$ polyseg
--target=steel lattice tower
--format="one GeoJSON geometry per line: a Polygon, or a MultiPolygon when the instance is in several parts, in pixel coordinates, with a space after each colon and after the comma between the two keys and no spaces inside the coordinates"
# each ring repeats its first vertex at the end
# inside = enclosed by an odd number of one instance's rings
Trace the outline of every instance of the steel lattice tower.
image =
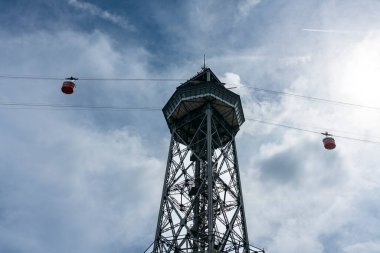
{"type": "Polygon", "coordinates": [[[209,68],[204,68],[198,74],[178,87],[163,109],[164,115],[171,133],[171,139],[163,188],[155,239],[149,250],[154,253],[205,252],[210,253],[239,252],[265,252],[260,249],[249,245],[235,140],[235,136],[245,120],[241,104],[240,96],[227,89],[209,68]]]}

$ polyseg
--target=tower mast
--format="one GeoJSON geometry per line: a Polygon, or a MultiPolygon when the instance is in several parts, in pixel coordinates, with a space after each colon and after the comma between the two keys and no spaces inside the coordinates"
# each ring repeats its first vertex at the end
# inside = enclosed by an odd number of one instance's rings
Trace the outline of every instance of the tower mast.
{"type": "Polygon", "coordinates": [[[241,103],[240,96],[225,88],[223,84],[210,69],[204,66],[199,73],[178,87],[164,107],[163,112],[171,133],[171,138],[158,218],[155,239],[149,252],[159,253],[178,252],[221,253],[234,252],[236,253],[265,252],[249,244],[237,155],[235,137],[240,127],[245,121],[241,103]]]}

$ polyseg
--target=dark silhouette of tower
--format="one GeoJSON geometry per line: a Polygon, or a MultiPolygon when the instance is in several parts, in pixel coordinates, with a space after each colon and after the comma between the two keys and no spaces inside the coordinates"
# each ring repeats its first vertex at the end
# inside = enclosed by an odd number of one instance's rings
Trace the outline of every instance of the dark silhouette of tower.
{"type": "Polygon", "coordinates": [[[148,250],[155,253],[204,252],[210,253],[239,252],[265,252],[249,244],[242,192],[235,140],[235,136],[245,120],[241,104],[240,96],[227,89],[209,68],[203,67],[202,71],[189,80],[179,86],[164,107],[163,112],[171,133],[171,139],[161,200],[155,237],[154,242],[148,250]]]}

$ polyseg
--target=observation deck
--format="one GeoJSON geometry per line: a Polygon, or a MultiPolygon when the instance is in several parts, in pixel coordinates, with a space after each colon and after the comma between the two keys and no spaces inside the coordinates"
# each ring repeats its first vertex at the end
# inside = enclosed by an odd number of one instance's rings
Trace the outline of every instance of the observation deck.
{"type": "Polygon", "coordinates": [[[225,135],[222,134],[223,143],[228,141],[238,132],[240,127],[245,120],[241,103],[240,96],[225,88],[224,85],[209,68],[204,68],[198,74],[176,88],[176,90],[164,107],[163,112],[169,128],[172,133],[175,128],[180,134],[181,140],[177,140],[184,144],[192,139],[195,133],[196,127],[194,127],[188,122],[193,122],[198,117],[202,116],[207,106],[211,107],[213,113],[219,120],[220,127],[224,128],[225,135]]]}

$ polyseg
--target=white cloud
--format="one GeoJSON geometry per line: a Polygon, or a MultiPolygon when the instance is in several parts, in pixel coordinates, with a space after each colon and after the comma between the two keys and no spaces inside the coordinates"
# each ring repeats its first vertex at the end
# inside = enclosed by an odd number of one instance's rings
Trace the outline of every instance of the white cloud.
{"type": "MultiPolygon", "coordinates": [[[[41,252],[105,252],[111,248],[120,249],[143,248],[148,246],[153,237],[165,164],[164,157],[157,158],[156,144],[165,138],[156,132],[155,145],[151,147],[144,132],[134,130],[134,124],[141,125],[133,120],[148,121],[153,118],[151,114],[139,114],[107,111],[33,110],[6,109],[2,107],[0,113],[2,121],[0,137],[5,145],[0,145],[0,251],[41,252]]],[[[115,50],[111,39],[102,33],[96,32],[88,34],[69,31],[60,31],[54,34],[44,32],[15,36],[1,35],[0,48],[4,49],[4,57],[0,61],[2,72],[43,76],[73,76],[122,77],[129,76],[142,77],[146,75],[146,60],[150,58],[144,49],[135,47],[121,51],[115,50]]],[[[144,96],[154,104],[157,100],[154,86],[136,86],[123,83],[91,82],[77,81],[78,88],[72,96],[65,96],[60,91],[61,81],[19,80],[3,86],[0,102],[42,102],[46,104],[138,104],[138,99],[144,96]]]]}
{"type": "MultiPolygon", "coordinates": [[[[167,155],[169,133],[161,114],[102,111],[95,112],[77,111],[6,110],[1,108],[0,144],[0,251],[57,252],[107,252],[112,251],[141,252],[153,238],[167,155]]],[[[227,37],[240,45],[225,44],[226,34],[223,29],[234,23],[222,21],[231,13],[215,11],[207,15],[217,4],[195,9],[190,5],[183,14],[186,24],[179,22],[165,30],[168,36],[177,36],[180,28],[192,28],[182,30],[188,44],[179,40],[177,47],[202,52],[205,45],[224,53],[209,56],[207,63],[224,82],[241,87],[233,90],[241,95],[246,118],[257,118],[320,131],[332,128],[332,133],[357,137],[365,134],[379,136],[380,120],[377,112],[311,101],[289,96],[280,96],[252,90],[249,85],[329,99],[351,100],[357,103],[377,105],[378,84],[379,38],[374,34],[364,38],[332,33],[307,33],[300,31],[306,21],[293,13],[307,9],[308,3],[300,1],[284,5],[271,25],[263,25],[264,34],[252,29],[254,17],[248,16],[250,22],[238,21],[227,37]]],[[[324,151],[320,136],[246,120],[239,133],[237,140],[238,154],[250,242],[271,252],[326,252],[349,253],[357,251],[379,252],[379,179],[379,146],[336,138],[337,148],[333,151],[324,151]]],[[[57,76],[76,75],[82,77],[152,77],[152,72],[176,78],[190,77],[202,61],[202,56],[196,64],[184,56],[184,64],[173,66],[167,74],[148,66],[152,57],[146,49],[127,44],[123,49],[115,49],[111,37],[97,31],[89,34],[70,31],[60,31],[55,33],[41,32],[19,34],[1,34],[0,47],[2,54],[0,65],[3,73],[57,76]]],[[[60,82],[30,81],[2,81],[1,101],[57,103],[72,104],[163,105],[175,89],[175,85],[154,85],[150,83],[80,82],[74,96],[64,96],[59,92],[60,82]]],[[[79,1],[71,1],[71,5],[91,14],[113,22],[99,7],[79,1]]],[[[329,17],[340,18],[343,14],[329,12],[332,7],[316,9],[313,2],[313,14],[306,17],[315,16],[318,22],[329,22],[329,17]]],[[[247,1],[243,11],[258,5],[258,1],[247,1]]],[[[306,27],[322,27],[311,23],[306,27]]],[[[273,14],[268,6],[267,15],[273,14]]],[[[355,15],[362,19],[368,15],[355,15]]]]}
{"type": "Polygon", "coordinates": [[[367,242],[352,244],[354,245],[350,245],[344,248],[344,252],[347,253],[352,253],[364,251],[368,253],[376,253],[379,251],[380,247],[380,242],[378,241],[367,241],[367,242]]]}
{"type": "Polygon", "coordinates": [[[128,21],[128,20],[121,16],[114,14],[113,14],[106,10],[104,10],[93,4],[86,2],[75,0],[70,0],[67,2],[71,5],[76,8],[87,12],[94,16],[98,17],[107,21],[109,21],[125,29],[133,29],[133,27],[128,21]]]}
{"type": "MultiPolygon", "coordinates": [[[[163,177],[160,173],[164,163],[149,155],[142,145],[140,137],[129,134],[127,128],[103,133],[79,124],[72,124],[68,121],[59,118],[60,113],[35,113],[29,118],[22,120],[28,124],[28,129],[23,129],[29,137],[28,141],[20,139],[14,141],[14,145],[2,150],[1,159],[8,164],[7,168],[2,168],[2,190],[9,194],[1,198],[2,214],[1,222],[3,230],[0,234],[0,249],[6,251],[7,247],[21,251],[38,252],[67,252],[68,247],[72,252],[103,252],[113,244],[118,248],[136,245],[136,241],[141,240],[141,235],[153,230],[154,224],[150,221],[155,218],[158,202],[150,192],[158,192],[162,182],[155,179],[163,177]],[[49,131],[41,128],[50,124],[49,131]]],[[[10,124],[17,124],[12,117],[5,117],[10,124]]],[[[9,136],[16,139],[15,133],[8,131],[9,136]]],[[[148,244],[152,238],[145,238],[143,243],[148,244]]]]}
{"type": "Polygon", "coordinates": [[[248,15],[252,8],[256,7],[257,5],[261,3],[261,0],[244,0],[239,6],[239,11],[241,15],[246,16],[248,15]]]}
{"type": "MultiPolygon", "coordinates": [[[[286,251],[328,252],[332,243],[336,252],[352,252],[353,248],[368,249],[370,253],[377,247],[375,243],[359,243],[366,238],[356,240],[360,245],[350,247],[354,229],[361,231],[379,222],[372,213],[364,218],[367,208],[379,211],[377,204],[366,201],[366,207],[361,205],[367,194],[379,194],[378,182],[372,177],[379,174],[377,167],[379,146],[336,138],[337,148],[332,152],[324,150],[321,142],[322,136],[254,122],[247,120],[241,129],[238,141],[239,158],[245,159],[241,166],[244,196],[251,237],[254,242],[267,245],[266,249],[273,252],[286,251]],[[347,227],[353,228],[347,232],[347,227]]],[[[242,81],[242,77],[235,73],[226,73],[222,79],[233,86],[240,86],[236,90],[242,97],[246,119],[256,118],[322,132],[325,129],[334,129],[333,134],[356,137],[366,133],[376,136],[380,127],[379,114],[375,111],[357,110],[353,108],[311,101],[290,96],[280,96],[252,90],[242,81]]],[[[329,62],[323,57],[320,62],[314,55],[299,59],[290,58],[292,64],[284,64],[284,61],[274,61],[270,68],[286,68],[301,67],[304,71],[296,74],[292,83],[283,91],[331,99],[341,97],[370,99],[377,89],[375,83],[378,78],[373,69],[376,65],[377,45],[376,40],[363,39],[339,49],[329,62]],[[359,86],[365,88],[362,94],[359,86]]],[[[368,238],[376,238],[377,234],[373,229],[369,229],[368,238]]],[[[246,74],[244,80],[249,80],[250,74],[246,74]]],[[[333,48],[326,48],[327,53],[333,48]]],[[[262,72],[267,70],[262,66],[262,72]]],[[[367,102],[377,102],[373,99],[367,102]]]]}

